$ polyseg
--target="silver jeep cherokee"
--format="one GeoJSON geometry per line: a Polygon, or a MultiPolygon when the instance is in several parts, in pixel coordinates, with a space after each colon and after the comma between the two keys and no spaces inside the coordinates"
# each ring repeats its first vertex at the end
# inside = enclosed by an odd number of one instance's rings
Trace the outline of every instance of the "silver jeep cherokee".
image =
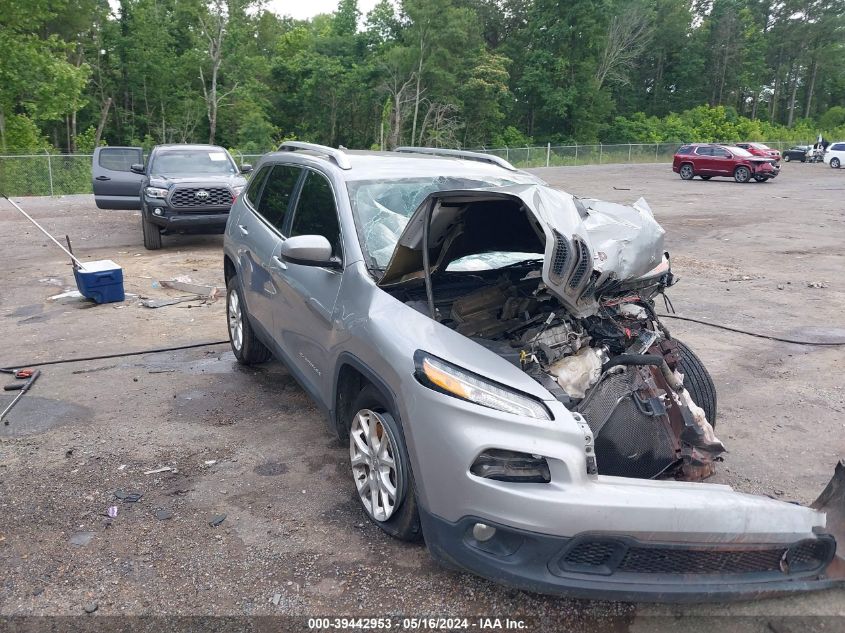
{"type": "Polygon", "coordinates": [[[436,560],[523,589],[595,598],[703,601],[830,587],[845,580],[845,556],[835,540],[845,538],[845,469],[842,464],[812,508],[736,492],[727,486],[702,483],[726,450],[715,435],[716,397],[712,380],[698,358],[660,323],[653,300],[674,282],[660,227],[644,199],[627,206],[570,196],[492,156],[448,150],[403,147],[394,152],[351,152],[291,141],[263,160],[229,215],[224,241],[228,328],[235,357],[246,365],[278,357],[325,412],[331,427],[349,443],[351,478],[366,514],[384,531],[405,541],[423,538],[436,560]]]}

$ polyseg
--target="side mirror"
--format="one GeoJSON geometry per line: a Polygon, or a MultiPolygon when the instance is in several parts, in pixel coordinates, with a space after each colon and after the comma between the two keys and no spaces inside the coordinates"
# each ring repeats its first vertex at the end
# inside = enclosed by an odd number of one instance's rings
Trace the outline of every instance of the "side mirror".
{"type": "Polygon", "coordinates": [[[244,174],[249,173],[253,171],[253,166],[250,164],[242,164],[240,170],[242,174],[244,174]]]}
{"type": "Polygon", "coordinates": [[[282,242],[280,249],[280,256],[287,262],[300,265],[336,268],[340,268],[341,264],[338,260],[332,257],[332,246],[324,236],[318,235],[301,235],[288,238],[282,242]]]}
{"type": "Polygon", "coordinates": [[[144,174],[144,165],[142,164],[133,164],[130,166],[130,170],[135,173],[142,174],[144,174]]]}

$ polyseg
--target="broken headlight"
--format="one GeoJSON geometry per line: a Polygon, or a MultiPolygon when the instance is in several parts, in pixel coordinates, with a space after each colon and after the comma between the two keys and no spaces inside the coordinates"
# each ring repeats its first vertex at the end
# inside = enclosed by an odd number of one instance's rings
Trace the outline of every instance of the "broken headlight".
{"type": "Polygon", "coordinates": [[[508,388],[418,350],[415,355],[416,377],[424,385],[435,390],[482,406],[516,415],[551,421],[551,416],[546,408],[539,400],[508,388]]]}

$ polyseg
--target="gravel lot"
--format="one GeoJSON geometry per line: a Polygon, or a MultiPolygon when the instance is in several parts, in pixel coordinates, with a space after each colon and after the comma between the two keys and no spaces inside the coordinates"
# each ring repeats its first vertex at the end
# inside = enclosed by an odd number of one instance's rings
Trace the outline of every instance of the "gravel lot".
{"type": "MultiPolygon", "coordinates": [[[[278,362],[248,371],[237,366],[226,345],[175,352],[49,366],[0,431],[0,615],[287,615],[449,615],[540,616],[537,630],[670,630],[684,614],[688,630],[799,630],[778,625],[787,614],[845,616],[845,590],[732,605],[671,607],[562,600],[506,589],[474,577],[442,569],[431,561],[424,547],[392,542],[364,517],[347,473],[347,450],[329,431],[307,396],[278,362]],[[143,493],[137,503],[115,501],[116,490],[143,493]],[[749,616],[742,620],[705,618],[730,614],[749,616]],[[224,514],[226,518],[215,528],[208,521],[224,514]],[[168,465],[170,472],[143,474],[168,465]]],[[[547,182],[576,194],[629,203],[644,195],[667,231],[667,244],[680,282],[669,294],[679,314],[788,338],[845,341],[845,173],[825,166],[789,163],[773,183],[741,185],[725,180],[683,182],[665,164],[536,169],[547,182]]],[[[688,342],[707,363],[719,389],[719,435],[730,451],[714,480],[743,490],[808,503],[819,493],[845,451],[845,348],[784,344],[679,321],[666,321],[673,333],[688,342]]],[[[0,240],[7,262],[0,273],[0,318],[4,344],[1,365],[114,353],[226,339],[223,302],[189,302],[156,309],[140,307],[137,298],[105,306],[48,298],[75,286],[65,257],[5,202],[0,203],[0,240]]],[[[194,281],[222,285],[221,236],[166,237],[164,251],[144,252],[138,213],[96,210],[90,195],[19,200],[56,236],[72,235],[75,251],[85,259],[111,258],[123,265],[127,292],[154,299],[184,294],[156,287],[154,281],[188,274],[194,281]]],[[[799,628],[807,631],[826,622],[810,619],[799,628]]]]}

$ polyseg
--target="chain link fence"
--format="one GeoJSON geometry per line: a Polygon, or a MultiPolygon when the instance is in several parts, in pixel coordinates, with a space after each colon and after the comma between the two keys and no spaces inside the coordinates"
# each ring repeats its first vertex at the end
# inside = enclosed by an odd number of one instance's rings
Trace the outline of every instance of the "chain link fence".
{"type": "MultiPolygon", "coordinates": [[[[682,143],[605,144],[555,146],[557,145],[496,148],[481,148],[472,150],[501,157],[520,168],[568,166],[612,164],[659,163],[671,162],[674,154],[682,143]]],[[[796,143],[780,141],[766,141],[765,144],[774,149],[783,151],[796,143]]]]}
{"type": "MultiPolygon", "coordinates": [[[[92,154],[50,154],[45,152],[13,155],[0,155],[0,194],[12,196],[50,196],[92,193],[92,154]]],[[[670,162],[680,143],[556,145],[475,149],[474,151],[500,156],[520,168],[540,167],[670,162]]],[[[257,162],[263,154],[243,154],[233,150],[233,156],[238,164],[257,162]]],[[[779,141],[766,141],[767,146],[783,151],[795,143],[779,141]]]]}

